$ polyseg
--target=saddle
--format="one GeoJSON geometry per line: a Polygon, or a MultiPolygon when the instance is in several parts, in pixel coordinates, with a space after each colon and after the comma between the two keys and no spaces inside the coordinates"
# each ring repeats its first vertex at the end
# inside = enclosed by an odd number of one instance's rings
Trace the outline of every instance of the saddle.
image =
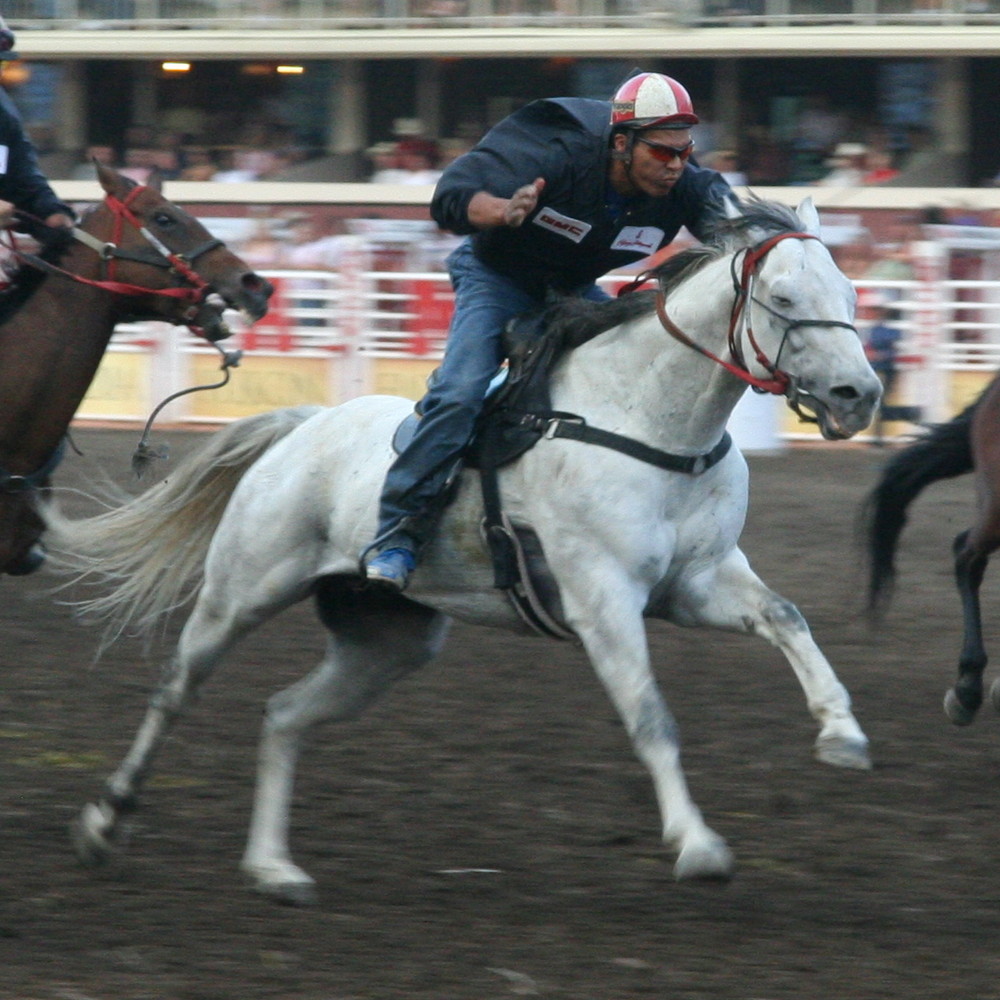
{"type": "MultiPolygon", "coordinates": [[[[541,545],[532,529],[513,525],[502,509],[496,471],[529,450],[545,434],[544,416],[552,413],[549,389],[549,375],[556,361],[568,350],[616,324],[595,326],[584,334],[570,335],[572,325],[564,322],[552,323],[554,312],[565,313],[565,302],[511,320],[503,334],[503,349],[508,360],[506,368],[493,380],[471,441],[456,466],[453,483],[462,467],[479,469],[484,503],[483,537],[492,558],[495,588],[505,591],[521,618],[534,630],[551,637],[570,640],[576,637],[562,622],[558,587],[547,570],[541,545]]],[[[392,445],[398,453],[404,449],[415,432],[421,416],[419,405],[397,428],[392,445]]],[[[446,489],[446,505],[453,493],[446,489]]]]}
{"type": "MultiPolygon", "coordinates": [[[[504,347],[509,363],[502,378],[495,379],[469,445],[457,463],[441,500],[442,508],[450,502],[462,467],[479,469],[484,507],[482,533],[493,562],[495,588],[504,590],[522,619],[537,632],[562,639],[576,638],[564,624],[558,587],[547,568],[540,542],[532,529],[514,525],[503,511],[496,472],[534,446],[543,436],[568,438],[608,448],[663,469],[693,475],[704,473],[726,456],[733,442],[727,432],[709,452],[699,455],[679,455],[665,452],[632,439],[588,425],[581,416],[552,410],[549,385],[552,368],[566,352],[652,308],[649,293],[638,292],[601,304],[579,299],[563,299],[541,311],[513,319],[504,332],[504,347]]],[[[398,428],[392,444],[400,452],[414,433],[420,417],[419,406],[398,428]]]]}

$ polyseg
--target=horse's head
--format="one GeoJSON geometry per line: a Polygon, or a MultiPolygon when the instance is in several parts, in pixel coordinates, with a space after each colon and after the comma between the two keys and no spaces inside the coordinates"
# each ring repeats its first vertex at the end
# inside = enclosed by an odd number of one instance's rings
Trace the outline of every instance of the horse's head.
{"type": "Polygon", "coordinates": [[[222,315],[226,308],[238,309],[250,322],[264,316],[273,287],[192,217],[163,196],[158,179],[143,186],[105,166],[97,164],[98,178],[107,196],[101,206],[87,217],[80,229],[96,239],[105,262],[104,277],[118,286],[131,316],[192,326],[213,342],[230,334],[222,315]]]}
{"type": "Polygon", "coordinates": [[[796,412],[808,411],[817,422],[824,439],[847,439],[870,424],[881,397],[881,383],[866,359],[858,331],[853,324],[856,296],[852,282],[841,272],[821,240],[819,218],[810,198],[799,206],[797,221],[787,209],[792,224],[776,229],[774,206],[750,205],[749,214],[758,213],[760,223],[771,222],[768,236],[745,252],[740,272],[740,297],[731,335],[752,374],[776,383],[796,412]]]}

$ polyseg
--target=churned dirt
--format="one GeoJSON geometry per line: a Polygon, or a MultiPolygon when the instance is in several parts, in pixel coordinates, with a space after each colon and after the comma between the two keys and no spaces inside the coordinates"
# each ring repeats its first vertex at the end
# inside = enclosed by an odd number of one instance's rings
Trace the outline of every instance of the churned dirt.
{"type": "MultiPolygon", "coordinates": [[[[971,480],[940,484],[920,501],[904,539],[899,594],[883,627],[870,630],[860,613],[861,575],[853,521],[885,453],[862,445],[827,445],[752,458],[751,514],[743,545],[763,578],[799,605],[851,694],[877,763],[872,773],[838,772],[811,759],[815,731],[800,689],[780,654],[757,639],[651,626],[657,674],[681,728],[687,774],[696,802],[737,854],[738,874],[729,885],[679,885],[661,844],[651,786],[581,651],[571,645],[458,626],[444,655],[353,724],[324,730],[302,761],[294,815],[293,852],[319,883],[320,904],[312,909],[283,908],[247,891],[237,870],[251,802],[257,727],[265,698],[313,666],[324,638],[308,604],[287,612],[234,653],[166,748],[137,815],[129,851],[101,872],[76,865],[66,827],[125,751],[169,643],[148,660],[135,642],[122,641],[94,666],[95,637],[49,596],[44,578],[0,579],[0,999],[5,1000],[483,1000],[532,996],[585,1000],[817,1000],[985,1000],[1000,997],[1000,721],[987,707],[974,727],[956,730],[944,717],[940,701],[954,671],[959,633],[948,546],[971,512],[971,480]]],[[[85,487],[103,471],[124,482],[137,432],[83,429],[75,435],[84,457],[70,456],[55,477],[61,487],[85,487]]],[[[203,440],[198,433],[169,432],[175,456],[203,440]]],[[[996,648],[996,583],[987,582],[985,602],[996,648]]]]}

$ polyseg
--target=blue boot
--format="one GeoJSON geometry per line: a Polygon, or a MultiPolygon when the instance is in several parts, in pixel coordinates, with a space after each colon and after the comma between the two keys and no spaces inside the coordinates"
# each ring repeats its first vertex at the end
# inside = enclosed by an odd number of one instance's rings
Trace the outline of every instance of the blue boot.
{"type": "Polygon", "coordinates": [[[416,556],[410,549],[402,547],[393,547],[382,550],[365,564],[365,577],[370,581],[386,585],[399,592],[406,588],[410,575],[416,567],[416,556]]]}

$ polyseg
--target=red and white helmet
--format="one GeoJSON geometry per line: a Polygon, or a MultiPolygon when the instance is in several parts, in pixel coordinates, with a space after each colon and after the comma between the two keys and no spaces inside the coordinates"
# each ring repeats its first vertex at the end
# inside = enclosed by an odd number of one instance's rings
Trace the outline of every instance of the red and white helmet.
{"type": "Polygon", "coordinates": [[[625,82],[613,97],[611,123],[614,128],[644,129],[649,128],[683,129],[698,124],[699,120],[695,112],[689,95],[685,88],[675,80],[662,74],[646,72],[638,74],[625,82]]]}

